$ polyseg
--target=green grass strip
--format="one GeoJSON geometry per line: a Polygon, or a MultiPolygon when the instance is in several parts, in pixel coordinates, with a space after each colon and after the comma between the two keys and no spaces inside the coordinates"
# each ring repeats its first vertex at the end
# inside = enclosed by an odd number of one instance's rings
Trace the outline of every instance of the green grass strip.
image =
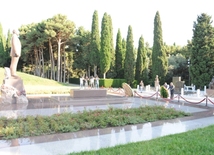
{"type": "Polygon", "coordinates": [[[154,139],[147,141],[126,144],[124,145],[120,145],[113,147],[109,148],[105,148],[95,151],[86,151],[78,153],[72,153],[68,155],[213,155],[214,147],[214,138],[213,134],[214,129],[214,125],[212,125],[207,127],[194,130],[183,133],[172,135],[167,136],[154,139]]]}

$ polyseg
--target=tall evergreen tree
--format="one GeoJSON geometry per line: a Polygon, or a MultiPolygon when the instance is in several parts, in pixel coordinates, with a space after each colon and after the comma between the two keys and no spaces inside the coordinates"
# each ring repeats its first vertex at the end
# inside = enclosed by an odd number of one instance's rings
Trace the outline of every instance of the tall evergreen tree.
{"type": "Polygon", "coordinates": [[[98,66],[100,62],[99,63],[100,57],[100,41],[99,24],[98,13],[95,9],[93,16],[92,23],[91,33],[90,50],[90,63],[93,67],[94,65],[94,76],[98,75],[97,74],[97,66],[98,66]]]}
{"type": "Polygon", "coordinates": [[[139,83],[140,81],[141,79],[142,81],[143,75],[143,71],[146,66],[146,53],[144,45],[144,40],[142,36],[141,36],[139,40],[137,55],[136,66],[135,74],[135,78],[139,83]]]}
{"type": "Polygon", "coordinates": [[[124,64],[123,66],[124,60],[124,52],[122,43],[122,39],[120,29],[118,29],[116,40],[116,44],[115,55],[115,68],[117,75],[116,77],[119,78],[123,78],[124,73],[122,72],[124,72],[123,68],[124,64]]]}
{"type": "Polygon", "coordinates": [[[126,52],[124,66],[124,78],[127,80],[128,84],[132,85],[132,83],[134,80],[135,63],[135,58],[134,45],[133,36],[132,27],[130,26],[129,25],[128,30],[126,45],[126,52]]]}
{"type": "Polygon", "coordinates": [[[162,36],[162,26],[159,12],[157,11],[155,16],[154,23],[154,35],[153,42],[152,59],[152,79],[154,80],[156,76],[157,75],[158,75],[160,82],[160,84],[163,84],[165,81],[165,77],[167,73],[167,69],[168,65],[166,54],[164,50],[164,48],[162,36]]]}
{"type": "Polygon", "coordinates": [[[100,69],[104,79],[106,78],[106,74],[107,72],[110,68],[112,58],[111,47],[111,36],[109,24],[109,17],[107,13],[104,13],[102,20],[101,33],[101,41],[100,58],[100,69]]]}
{"type": "MultiPolygon", "coordinates": [[[[79,27],[76,33],[76,37],[74,39],[73,37],[74,42],[78,43],[78,47],[77,51],[73,56],[73,60],[74,60],[73,64],[73,68],[75,69],[77,68],[83,70],[85,72],[86,72],[86,76],[90,77],[90,65],[89,60],[90,56],[90,41],[91,35],[90,31],[87,31],[83,28],[85,27],[79,27]]],[[[84,73],[80,73],[83,74],[78,76],[83,76],[84,74],[84,73]]]]}
{"type": "Polygon", "coordinates": [[[9,53],[10,52],[11,44],[11,39],[12,35],[10,31],[11,30],[8,30],[7,35],[6,43],[5,47],[5,51],[9,53]]]}
{"type": "Polygon", "coordinates": [[[115,51],[114,46],[113,33],[113,29],[112,20],[110,15],[108,15],[109,21],[110,38],[110,47],[111,59],[111,63],[109,71],[107,73],[108,78],[114,78],[116,76],[115,65],[115,51]]]}
{"type": "Polygon", "coordinates": [[[151,58],[152,56],[152,49],[147,41],[145,44],[145,52],[146,56],[144,57],[146,57],[145,64],[145,69],[143,71],[143,78],[142,78],[144,81],[144,85],[147,85],[151,83],[151,76],[152,78],[151,74],[151,70],[150,72],[152,64],[151,58]]]}
{"type": "Polygon", "coordinates": [[[10,67],[10,57],[11,43],[11,39],[12,35],[10,31],[10,29],[9,31],[8,29],[6,42],[5,49],[6,55],[5,53],[6,59],[6,64],[5,62],[4,66],[9,67],[10,67]]]}
{"type": "Polygon", "coordinates": [[[191,55],[190,73],[191,81],[196,87],[201,88],[208,85],[214,75],[214,28],[212,27],[212,23],[211,16],[208,15],[204,13],[203,13],[197,17],[197,21],[195,22],[194,23],[193,28],[193,32],[192,43],[190,47],[191,55]]]}
{"type": "Polygon", "coordinates": [[[6,59],[5,44],[5,38],[3,33],[3,29],[1,23],[0,24],[0,66],[3,67],[6,62],[7,59],[6,59]]]}

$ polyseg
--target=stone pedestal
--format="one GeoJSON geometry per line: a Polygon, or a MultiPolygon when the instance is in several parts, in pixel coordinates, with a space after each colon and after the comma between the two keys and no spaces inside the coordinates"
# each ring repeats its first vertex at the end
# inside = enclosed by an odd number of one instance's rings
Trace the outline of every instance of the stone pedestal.
{"type": "Polygon", "coordinates": [[[95,97],[106,97],[107,95],[107,90],[103,89],[86,89],[82,90],[76,89],[71,89],[70,92],[70,96],[74,98],[80,98],[95,97]]]}
{"type": "Polygon", "coordinates": [[[15,76],[12,76],[5,78],[1,87],[1,103],[4,104],[13,104],[18,103],[16,104],[28,103],[28,98],[27,100],[26,94],[23,83],[23,80],[19,77],[18,76],[14,77],[15,76]]]}
{"type": "Polygon", "coordinates": [[[214,97],[214,89],[206,89],[206,95],[209,97],[214,97]]]}

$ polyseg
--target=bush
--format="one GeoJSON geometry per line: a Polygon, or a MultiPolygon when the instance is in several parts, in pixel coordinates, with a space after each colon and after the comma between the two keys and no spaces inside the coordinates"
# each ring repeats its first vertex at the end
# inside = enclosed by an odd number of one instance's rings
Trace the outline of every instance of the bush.
{"type": "Polygon", "coordinates": [[[161,86],[160,91],[161,97],[166,98],[170,97],[169,96],[168,91],[164,86],[161,86]]]}

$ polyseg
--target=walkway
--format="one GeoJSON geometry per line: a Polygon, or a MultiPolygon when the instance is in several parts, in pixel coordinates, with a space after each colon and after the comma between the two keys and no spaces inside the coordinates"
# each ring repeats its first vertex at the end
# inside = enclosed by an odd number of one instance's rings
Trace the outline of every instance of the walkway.
{"type": "MultiPolygon", "coordinates": [[[[23,138],[12,140],[0,140],[0,154],[9,155],[30,155],[36,155],[40,154],[45,155],[50,155],[67,154],[73,152],[77,152],[85,150],[96,150],[105,147],[110,147],[115,145],[147,140],[171,134],[180,133],[214,124],[214,106],[211,104],[205,107],[205,103],[197,104],[190,104],[184,100],[179,101],[176,99],[169,103],[167,107],[172,107],[178,110],[192,113],[193,115],[189,117],[171,120],[159,121],[150,123],[103,129],[96,129],[88,131],[81,131],[73,133],[69,133],[23,138]]],[[[110,105],[117,108],[130,108],[148,105],[152,106],[155,105],[164,105],[165,103],[160,100],[156,100],[155,97],[146,99],[138,97],[125,97],[111,94],[104,98],[74,99],[69,96],[64,95],[62,96],[52,96],[46,97],[38,96],[40,97],[29,96],[29,104],[21,107],[10,106],[6,107],[0,106],[0,116],[15,117],[19,115],[50,115],[54,113],[60,113],[66,111],[70,111],[74,112],[83,110],[84,109],[106,109],[110,105]]],[[[197,102],[201,99],[193,96],[185,96],[185,99],[197,102]]],[[[140,94],[147,98],[155,92],[144,92],[140,94]]]]}

